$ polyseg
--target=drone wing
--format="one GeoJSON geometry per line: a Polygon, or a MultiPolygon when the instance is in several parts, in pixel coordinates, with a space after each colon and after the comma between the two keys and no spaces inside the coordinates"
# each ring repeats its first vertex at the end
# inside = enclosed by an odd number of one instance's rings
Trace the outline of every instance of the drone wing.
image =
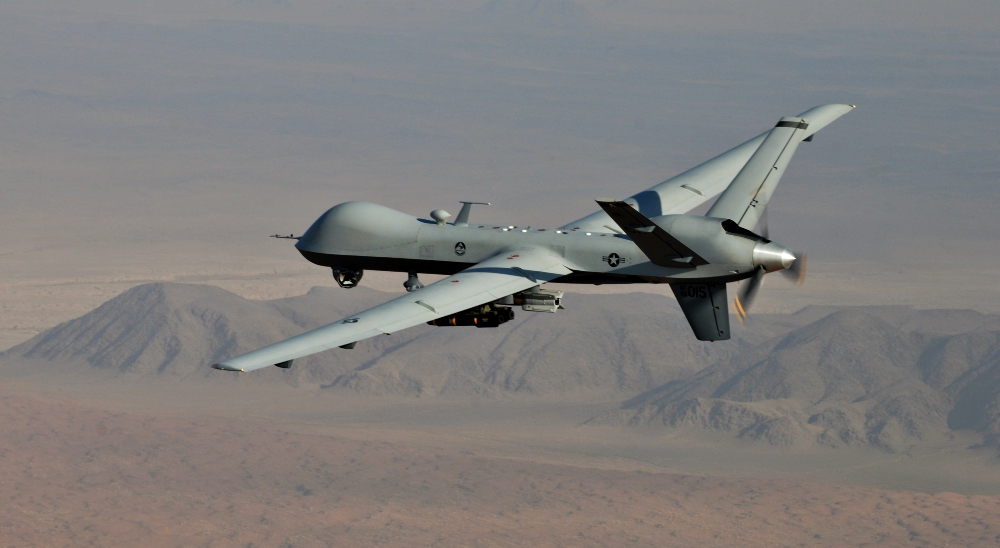
{"type": "Polygon", "coordinates": [[[707,213],[706,216],[733,220],[740,226],[748,230],[754,230],[774,190],[808,127],[808,123],[803,118],[782,118],[775,127],[767,135],[762,143],[732,182],[707,213]]]}
{"type": "Polygon", "coordinates": [[[294,359],[349,344],[381,334],[389,334],[494,301],[571,273],[554,254],[547,250],[531,248],[501,253],[476,265],[423,288],[337,322],[211,366],[216,369],[232,371],[249,371],[273,365],[285,364],[294,359]]]}
{"type": "MultiPolygon", "coordinates": [[[[724,191],[741,171],[771,132],[770,130],[698,166],[625,200],[646,217],[654,217],[671,214],[683,214],[713,198],[724,191]]],[[[853,109],[853,105],[829,104],[815,107],[797,116],[808,123],[808,127],[794,135],[799,140],[809,140],[819,130],[853,109]]],[[[615,224],[605,211],[599,211],[560,228],[567,229],[577,228],[590,231],[617,231],[615,224]]]]}

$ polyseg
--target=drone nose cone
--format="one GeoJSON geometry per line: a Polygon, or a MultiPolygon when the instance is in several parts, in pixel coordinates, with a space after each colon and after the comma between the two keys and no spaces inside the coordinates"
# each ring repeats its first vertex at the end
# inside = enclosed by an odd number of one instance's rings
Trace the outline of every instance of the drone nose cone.
{"type": "Polygon", "coordinates": [[[381,250],[392,247],[416,243],[422,223],[413,216],[373,203],[355,201],[340,204],[330,209],[317,219],[299,239],[296,246],[300,251],[318,253],[348,255],[361,251],[381,250]]]}
{"type": "Polygon", "coordinates": [[[790,268],[796,260],[795,255],[787,248],[779,244],[772,242],[760,242],[753,248],[752,258],[754,267],[759,267],[763,266],[767,272],[773,272],[790,268]]]}

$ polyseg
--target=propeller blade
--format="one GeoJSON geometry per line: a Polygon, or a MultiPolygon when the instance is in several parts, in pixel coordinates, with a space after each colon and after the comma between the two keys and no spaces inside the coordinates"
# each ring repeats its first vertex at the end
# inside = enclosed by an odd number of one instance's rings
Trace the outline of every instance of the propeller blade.
{"type": "Polygon", "coordinates": [[[764,268],[760,267],[755,270],[754,275],[746,280],[740,287],[734,300],[734,305],[738,318],[741,323],[747,318],[749,311],[763,281],[766,272],[764,268]]]}
{"type": "Polygon", "coordinates": [[[807,272],[807,256],[805,253],[796,254],[796,259],[790,268],[781,271],[782,275],[794,281],[798,285],[804,284],[807,272]]]}
{"type": "Polygon", "coordinates": [[[766,240],[770,240],[769,235],[768,216],[768,210],[769,209],[765,208],[758,222],[757,229],[757,233],[761,236],[766,240]]]}

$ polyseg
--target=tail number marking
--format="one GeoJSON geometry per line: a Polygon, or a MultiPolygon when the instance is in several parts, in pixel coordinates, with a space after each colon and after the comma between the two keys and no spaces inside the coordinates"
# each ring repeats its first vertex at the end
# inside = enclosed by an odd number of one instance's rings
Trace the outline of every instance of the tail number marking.
{"type": "Polygon", "coordinates": [[[701,285],[685,284],[679,286],[679,294],[689,298],[698,298],[702,299],[708,297],[707,285],[701,285]]]}

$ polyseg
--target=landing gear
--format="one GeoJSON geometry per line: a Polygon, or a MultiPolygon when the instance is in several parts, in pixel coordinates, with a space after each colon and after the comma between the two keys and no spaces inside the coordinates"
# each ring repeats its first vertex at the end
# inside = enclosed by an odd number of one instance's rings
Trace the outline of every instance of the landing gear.
{"type": "Polygon", "coordinates": [[[357,286],[361,281],[363,274],[363,269],[356,269],[358,270],[334,267],[332,270],[333,277],[340,287],[345,288],[352,288],[357,286]]]}
{"type": "Polygon", "coordinates": [[[419,280],[416,272],[409,272],[407,281],[403,285],[407,292],[413,292],[423,288],[424,286],[419,280]]]}

